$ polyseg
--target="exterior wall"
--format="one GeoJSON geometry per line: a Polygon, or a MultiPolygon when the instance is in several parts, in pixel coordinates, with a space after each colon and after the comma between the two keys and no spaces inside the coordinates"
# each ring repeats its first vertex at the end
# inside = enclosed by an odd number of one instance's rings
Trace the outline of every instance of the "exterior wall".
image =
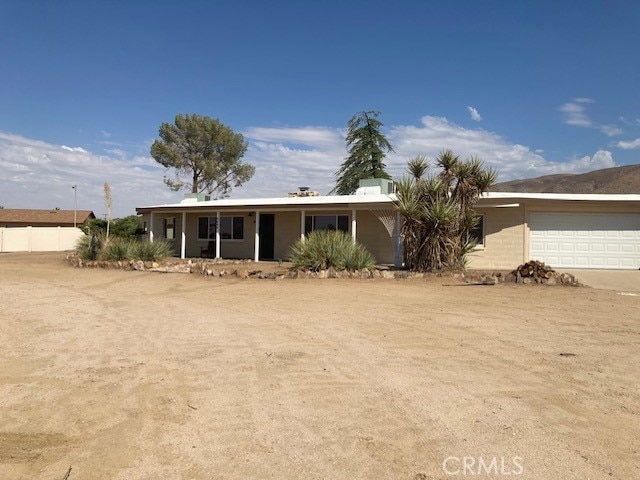
{"type": "Polygon", "coordinates": [[[11,252],[52,251],[60,251],[73,250],[77,242],[84,234],[79,228],[70,227],[0,227],[0,252],[11,252]]]}
{"type": "Polygon", "coordinates": [[[525,239],[528,233],[523,222],[525,218],[525,207],[476,208],[477,213],[484,215],[484,246],[479,246],[469,256],[469,268],[476,269],[512,269],[523,263],[524,257],[525,239]]]}
{"type": "Polygon", "coordinates": [[[291,246],[300,239],[300,233],[301,229],[300,225],[301,219],[301,215],[300,211],[292,211],[288,212],[275,212],[275,228],[274,251],[274,259],[280,259],[284,260],[288,259],[291,246]]]}
{"type": "Polygon", "coordinates": [[[394,258],[393,239],[390,237],[386,228],[373,212],[366,210],[358,210],[356,214],[357,227],[356,228],[356,239],[372,253],[377,264],[394,264],[394,258]]]}

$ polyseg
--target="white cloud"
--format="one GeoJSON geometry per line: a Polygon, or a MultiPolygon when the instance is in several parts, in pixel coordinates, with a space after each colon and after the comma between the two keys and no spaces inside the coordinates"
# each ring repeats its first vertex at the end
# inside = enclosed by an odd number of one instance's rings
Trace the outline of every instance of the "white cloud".
{"type": "Polygon", "coordinates": [[[623,133],[623,130],[614,125],[600,125],[598,128],[604,133],[608,136],[614,136],[619,135],[623,133]]]}
{"type": "Polygon", "coordinates": [[[469,106],[466,107],[470,114],[472,120],[479,122],[483,119],[482,118],[477,109],[473,107],[469,106]]]}
{"type": "Polygon", "coordinates": [[[104,138],[108,138],[111,137],[112,134],[110,132],[103,130],[101,130],[101,133],[104,138]]]}
{"type": "MultiPolygon", "coordinates": [[[[163,182],[164,169],[148,156],[128,156],[124,150],[114,149],[107,155],[99,155],[78,147],[65,147],[0,132],[0,205],[16,208],[73,208],[72,184],[78,184],[78,207],[93,210],[98,216],[104,213],[103,183],[108,180],[113,192],[114,216],[131,215],[138,206],[179,201],[184,194],[170,191],[163,182]]],[[[419,154],[424,154],[433,160],[443,148],[449,148],[462,157],[478,156],[489,166],[498,170],[501,180],[532,177],[556,173],[578,173],[615,166],[611,152],[602,150],[593,155],[571,158],[564,161],[551,161],[544,158],[542,150],[511,142],[496,133],[479,128],[463,128],[442,117],[424,116],[419,125],[395,125],[385,132],[395,149],[385,160],[390,174],[397,179],[405,174],[406,161],[419,154]]],[[[250,128],[243,132],[249,141],[249,148],[244,160],[257,168],[252,180],[232,193],[235,198],[283,196],[301,186],[308,186],[326,195],[334,186],[334,175],[347,155],[344,140],[344,129],[317,126],[313,127],[250,128]]]]}
{"type": "Polygon", "coordinates": [[[92,209],[96,215],[104,215],[103,183],[108,181],[113,191],[113,216],[122,216],[135,213],[135,206],[160,203],[179,199],[181,195],[172,192],[162,183],[163,169],[151,159],[145,157],[117,158],[94,154],[82,148],[53,145],[45,142],[0,132],[0,204],[8,208],[73,208],[73,194],[71,186],[77,183],[78,209],[92,209]]]}
{"type": "Polygon", "coordinates": [[[584,104],[589,99],[577,98],[572,102],[566,103],[559,107],[559,110],[564,113],[564,119],[566,124],[584,127],[592,127],[592,122],[586,114],[584,104]]]}
{"type": "MultiPolygon", "coordinates": [[[[607,136],[614,136],[622,134],[623,130],[616,125],[606,124],[601,124],[593,122],[586,113],[586,109],[585,104],[595,103],[593,99],[583,97],[579,97],[560,106],[559,109],[564,115],[564,121],[566,124],[576,126],[588,128],[594,128],[599,130],[607,136]]],[[[619,117],[619,120],[624,123],[628,123],[624,117],[619,117]]]]}
{"type": "Polygon", "coordinates": [[[629,150],[630,149],[639,149],[640,147],[640,138],[636,138],[638,139],[627,141],[620,141],[615,145],[620,148],[629,150]]]}

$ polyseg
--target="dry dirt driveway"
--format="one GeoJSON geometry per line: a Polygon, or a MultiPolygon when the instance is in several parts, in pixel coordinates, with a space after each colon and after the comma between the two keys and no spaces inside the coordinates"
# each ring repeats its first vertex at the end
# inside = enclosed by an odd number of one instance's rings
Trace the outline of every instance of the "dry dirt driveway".
{"type": "Polygon", "coordinates": [[[445,287],[442,281],[350,280],[219,280],[192,275],[71,269],[58,254],[2,254],[0,266],[0,479],[62,479],[72,466],[68,479],[429,479],[488,477],[477,470],[480,456],[494,479],[524,470],[503,478],[550,479],[640,479],[640,298],[587,288],[507,286],[445,287]],[[471,470],[463,471],[464,456],[474,461],[471,470]]]}

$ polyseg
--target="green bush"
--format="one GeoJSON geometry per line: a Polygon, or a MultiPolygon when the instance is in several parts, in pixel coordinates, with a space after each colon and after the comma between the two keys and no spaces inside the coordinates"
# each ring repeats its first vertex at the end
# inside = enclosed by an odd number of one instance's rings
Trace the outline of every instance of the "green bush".
{"type": "MultiPolygon", "coordinates": [[[[160,260],[173,255],[173,248],[172,244],[166,241],[158,241],[150,242],[133,238],[127,238],[110,236],[108,242],[103,234],[98,234],[97,259],[101,260],[114,261],[126,260],[131,259],[135,260],[152,261],[160,260]]],[[[91,235],[85,235],[78,240],[75,250],[78,256],[84,260],[91,260],[91,235]]]]}
{"type": "Polygon", "coordinates": [[[133,242],[133,254],[135,259],[146,261],[153,261],[162,259],[173,255],[173,245],[169,242],[160,240],[152,242],[138,240],[133,242]]]}
{"type": "Polygon", "coordinates": [[[300,240],[291,247],[290,259],[295,269],[307,269],[315,271],[332,267],[339,270],[356,270],[373,267],[375,263],[374,257],[364,246],[353,242],[352,237],[342,231],[322,230],[311,232],[304,241],[300,240]]]}
{"type": "Polygon", "coordinates": [[[113,237],[106,243],[100,252],[100,258],[104,260],[115,261],[125,260],[135,258],[135,241],[130,239],[125,238],[113,237]]]}

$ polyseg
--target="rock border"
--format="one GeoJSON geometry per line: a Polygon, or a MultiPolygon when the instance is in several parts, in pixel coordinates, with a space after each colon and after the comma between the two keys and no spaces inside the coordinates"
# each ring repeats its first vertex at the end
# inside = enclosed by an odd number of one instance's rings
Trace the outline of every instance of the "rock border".
{"type": "MultiPolygon", "coordinates": [[[[256,263],[250,260],[189,259],[182,261],[173,260],[157,262],[136,260],[110,261],[99,260],[93,261],[83,260],[73,253],[66,256],[67,263],[76,268],[90,268],[113,269],[132,271],[144,271],[162,273],[175,273],[194,274],[217,278],[236,278],[245,279],[252,278],[273,280],[294,279],[332,279],[337,278],[360,279],[373,279],[377,278],[401,280],[431,278],[449,278],[459,280],[461,285],[492,285],[506,283],[533,285],[537,284],[526,279],[520,281],[511,273],[496,271],[477,271],[437,273],[433,274],[392,269],[382,266],[371,269],[365,269],[353,271],[341,271],[331,268],[319,271],[293,270],[282,267],[269,272],[256,268],[256,263]]],[[[557,282],[543,282],[544,285],[582,286],[572,275],[563,273],[557,275],[557,282]]]]}

